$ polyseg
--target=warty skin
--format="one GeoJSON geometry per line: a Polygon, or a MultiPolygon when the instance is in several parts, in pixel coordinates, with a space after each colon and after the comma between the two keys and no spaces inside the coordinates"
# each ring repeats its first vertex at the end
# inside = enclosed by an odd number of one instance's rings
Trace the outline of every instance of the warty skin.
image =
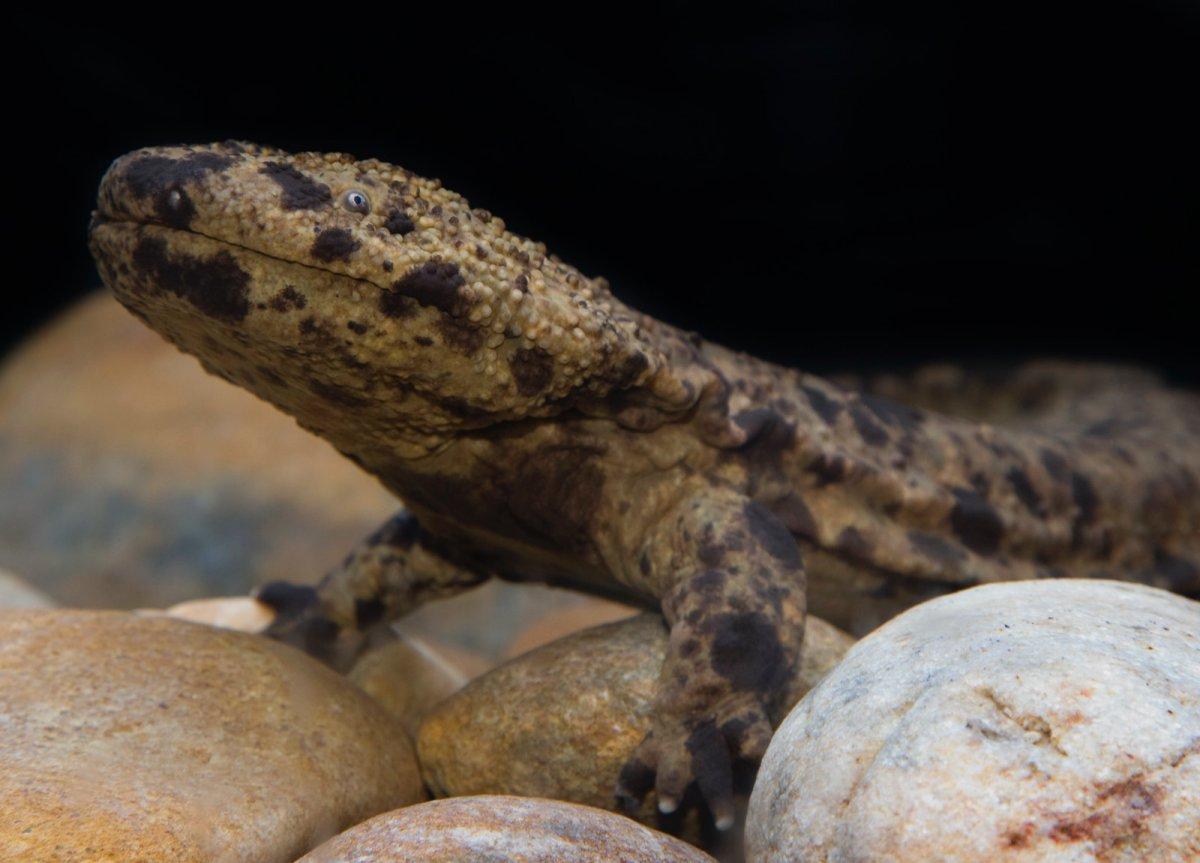
{"type": "Polygon", "coordinates": [[[759,760],[771,736],[771,717],[794,696],[785,686],[797,659],[808,609],[860,633],[916,601],[963,587],[1000,580],[1076,576],[1132,579],[1195,595],[1200,590],[1200,400],[1139,371],[1049,363],[1030,365],[981,388],[976,378],[885,381],[877,387],[916,404],[950,409],[955,417],[777,366],[725,349],[629,309],[598,279],[589,279],[450,191],[393,165],[336,154],[297,154],[232,141],[209,146],[148,148],[118,158],[102,180],[89,243],[105,283],[128,309],[216,374],[273,403],[383,482],[407,508],[363,543],[313,591],[272,587],[262,595],[281,609],[275,632],[331,659],[358,642],[356,632],[494,576],[545,581],[660,606],[671,634],[652,731],[622,773],[620,796],[635,799],[654,787],[664,812],[673,809],[694,782],[721,827],[732,823],[732,765],[759,760]]]}

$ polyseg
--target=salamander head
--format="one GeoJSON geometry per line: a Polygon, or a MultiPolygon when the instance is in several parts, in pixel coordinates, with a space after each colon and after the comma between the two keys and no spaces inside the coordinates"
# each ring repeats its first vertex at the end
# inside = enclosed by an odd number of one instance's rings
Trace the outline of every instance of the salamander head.
{"type": "Polygon", "coordinates": [[[694,395],[660,374],[669,361],[646,337],[643,318],[615,301],[601,280],[591,280],[546,254],[543,246],[507,232],[502,221],[431,181],[388,164],[336,154],[291,154],[246,143],[140,149],[116,160],[103,178],[90,232],[90,246],[104,281],[123,304],[179,347],[199,357],[206,368],[274,403],[342,448],[374,437],[383,446],[397,438],[413,452],[426,451],[457,431],[513,419],[552,415],[569,404],[598,403],[615,393],[637,389],[669,409],[683,409],[694,395]]]}

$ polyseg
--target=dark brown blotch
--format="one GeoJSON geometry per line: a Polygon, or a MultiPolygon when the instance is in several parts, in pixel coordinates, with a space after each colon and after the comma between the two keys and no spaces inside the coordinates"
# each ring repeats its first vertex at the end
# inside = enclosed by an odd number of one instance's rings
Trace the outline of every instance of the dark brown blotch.
{"type": "Polygon", "coordinates": [[[458,289],[466,282],[456,264],[432,259],[415,267],[392,284],[392,292],[401,296],[408,297],[423,305],[431,306],[445,313],[453,313],[458,302],[458,289]]]}
{"type": "Polygon", "coordinates": [[[1007,472],[1006,477],[1011,485],[1016,496],[1029,511],[1039,517],[1044,515],[1044,508],[1043,503],[1027,474],[1019,468],[1013,467],[1007,472]]]}
{"type": "Polygon", "coordinates": [[[883,424],[909,431],[916,429],[924,422],[924,414],[919,410],[903,404],[872,394],[863,394],[860,401],[868,407],[883,424]]]}
{"type": "Polygon", "coordinates": [[[508,364],[519,393],[524,396],[534,396],[542,393],[551,382],[553,377],[553,360],[550,354],[542,348],[536,346],[532,348],[519,348],[509,357],[508,364]]]}
{"type": "Polygon", "coordinates": [[[318,260],[328,263],[337,260],[348,262],[351,254],[359,248],[361,244],[356,240],[348,230],[341,228],[330,228],[321,231],[316,237],[310,250],[311,255],[318,260]]]}
{"type": "Polygon", "coordinates": [[[307,298],[291,285],[286,285],[269,300],[269,307],[278,312],[286,312],[292,310],[303,310],[307,305],[307,298]]]}
{"type": "Polygon", "coordinates": [[[138,197],[156,195],[167,189],[178,188],[184,184],[198,181],[209,173],[222,171],[234,161],[233,157],[209,152],[198,152],[179,158],[151,155],[143,156],[133,160],[127,165],[122,174],[131,192],[138,197]]]}
{"type": "Polygon", "coordinates": [[[384,223],[384,228],[394,235],[403,236],[415,230],[415,225],[406,212],[397,208],[393,208],[389,212],[384,223]]]}
{"type": "Polygon", "coordinates": [[[870,559],[873,547],[861,531],[851,525],[841,531],[835,541],[835,547],[855,559],[865,561],[870,559]]]}
{"type": "Polygon", "coordinates": [[[985,556],[993,554],[997,551],[1004,532],[1003,522],[994,508],[976,492],[962,488],[951,490],[956,501],[952,509],[950,519],[952,530],[965,546],[976,553],[985,556]]]}
{"type": "Polygon", "coordinates": [[[798,568],[803,564],[799,549],[792,535],[787,529],[767,508],[757,501],[749,501],[744,508],[744,516],[751,534],[758,542],[761,548],[785,566],[792,569],[798,568]]]}
{"type": "Polygon", "coordinates": [[[723,612],[710,617],[702,626],[711,637],[710,656],[712,668],[737,691],[765,693],[775,692],[783,684],[788,672],[787,656],[775,626],[761,611],[723,612]]]}
{"type": "Polygon", "coordinates": [[[443,314],[435,321],[434,325],[446,346],[468,355],[472,354],[482,346],[485,336],[483,331],[467,322],[443,314]]]}
{"type": "Polygon", "coordinates": [[[815,518],[811,510],[802,498],[794,492],[790,492],[773,506],[773,511],[791,533],[810,539],[817,539],[817,526],[815,518]]]}
{"type": "Polygon", "coordinates": [[[826,424],[831,426],[835,424],[843,411],[843,405],[838,401],[830,397],[818,389],[808,386],[802,386],[801,388],[811,407],[826,424]]]}
{"type": "Polygon", "coordinates": [[[889,441],[889,437],[885,430],[875,419],[875,415],[860,403],[851,404],[850,413],[856,429],[864,441],[871,446],[881,446],[889,441]]]}
{"type": "Polygon", "coordinates": [[[314,180],[291,165],[286,163],[273,161],[268,163],[259,171],[276,183],[281,190],[281,204],[285,210],[310,210],[328,206],[332,201],[332,196],[328,185],[314,180]]]}
{"type": "Polygon", "coordinates": [[[960,546],[940,536],[922,531],[908,531],[907,536],[914,550],[940,567],[952,571],[957,569],[961,564],[967,560],[967,552],[960,546]]]}
{"type": "Polygon", "coordinates": [[[249,276],[228,252],[222,251],[209,258],[200,258],[189,255],[169,255],[165,240],[153,237],[142,237],[132,255],[132,262],[154,286],[184,299],[204,314],[223,322],[234,323],[242,321],[249,312],[249,276]]]}

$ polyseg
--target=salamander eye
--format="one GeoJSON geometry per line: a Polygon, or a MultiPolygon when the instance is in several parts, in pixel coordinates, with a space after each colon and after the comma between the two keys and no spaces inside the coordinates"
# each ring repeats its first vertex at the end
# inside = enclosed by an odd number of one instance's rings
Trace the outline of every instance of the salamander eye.
{"type": "Polygon", "coordinates": [[[370,211],[370,201],[364,193],[358,190],[350,190],[343,195],[342,202],[345,209],[367,215],[370,211]]]}

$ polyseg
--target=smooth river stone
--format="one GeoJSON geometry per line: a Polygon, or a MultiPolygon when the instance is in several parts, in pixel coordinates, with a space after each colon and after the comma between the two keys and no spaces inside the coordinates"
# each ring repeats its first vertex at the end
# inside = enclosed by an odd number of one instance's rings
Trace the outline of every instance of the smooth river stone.
{"type": "Polygon", "coordinates": [[[371,696],[399,721],[407,733],[414,738],[422,721],[436,706],[463,686],[469,679],[453,662],[442,656],[436,647],[414,637],[400,636],[397,640],[371,651],[358,660],[348,673],[348,678],[371,696]]]}
{"type": "Polygon", "coordinates": [[[746,848],[748,861],[998,861],[1200,861],[1200,603],[1148,587],[1117,582],[1064,580],[995,584],[920,604],[859,642],[836,669],[791,712],[770,744],[749,807],[746,848]]]}
{"type": "MultiPolygon", "coordinates": [[[[482,794],[512,794],[565,800],[606,809],[615,808],[614,792],[619,771],[649,728],[659,675],[667,644],[667,632],[660,615],[644,614],[568,636],[510,661],[481,676],[435,708],[422,725],[418,737],[418,754],[426,781],[436,797],[482,794]]],[[[792,702],[824,675],[854,641],[822,621],[810,618],[802,664],[792,702]]],[[[651,793],[637,817],[653,826],[662,825],[651,793]]],[[[694,837],[695,825],[671,823],[671,831],[694,837]]]]}
{"type": "Polygon", "coordinates": [[[710,863],[713,859],[697,849],[620,816],[588,807],[550,800],[502,796],[480,796],[433,801],[376,817],[335,837],[296,863],[544,863],[710,863]]]}
{"type": "MultiPolygon", "coordinates": [[[[431,709],[466,683],[470,675],[456,664],[459,658],[453,649],[439,648],[413,636],[397,633],[392,641],[371,650],[361,657],[347,673],[347,678],[377,701],[388,713],[397,718],[411,738],[415,738],[420,722],[431,709]]],[[[207,625],[257,634],[263,632],[274,618],[274,610],[250,597],[217,597],[183,602],[165,610],[138,610],[139,615],[164,615],[207,625]]]]}
{"type": "Polygon", "coordinates": [[[181,861],[185,863],[287,863],[343,828],[376,814],[424,799],[410,742],[397,723],[367,696],[339,676],[295,650],[256,636],[170,619],[121,612],[49,611],[0,611],[0,860],[63,861],[181,861]]]}

